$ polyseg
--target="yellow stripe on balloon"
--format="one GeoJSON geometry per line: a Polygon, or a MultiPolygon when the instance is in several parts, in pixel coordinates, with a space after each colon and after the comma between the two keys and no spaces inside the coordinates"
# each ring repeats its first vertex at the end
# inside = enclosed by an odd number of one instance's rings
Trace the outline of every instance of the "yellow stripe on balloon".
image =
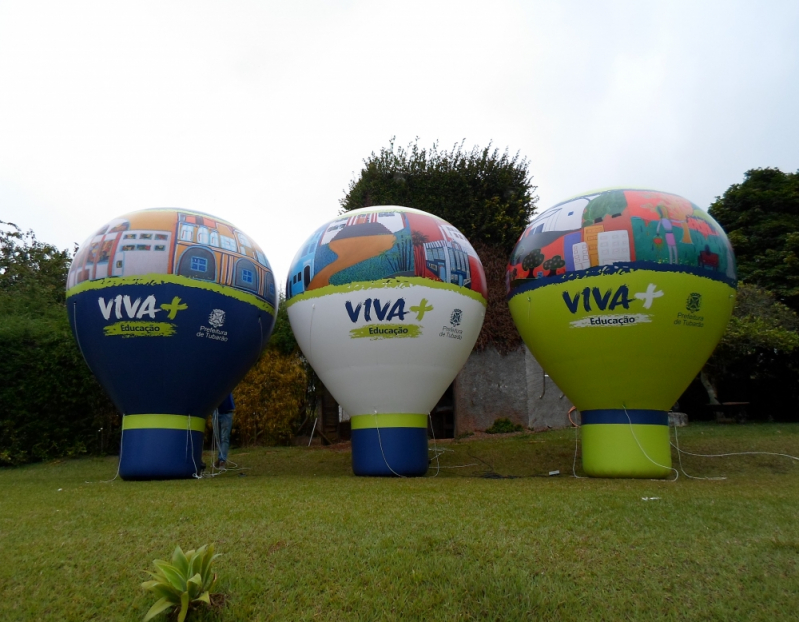
{"type": "Polygon", "coordinates": [[[185,415],[161,414],[132,414],[123,416],[122,427],[123,430],[143,429],[168,429],[185,430],[189,429],[199,432],[204,432],[206,425],[205,418],[185,415]]]}

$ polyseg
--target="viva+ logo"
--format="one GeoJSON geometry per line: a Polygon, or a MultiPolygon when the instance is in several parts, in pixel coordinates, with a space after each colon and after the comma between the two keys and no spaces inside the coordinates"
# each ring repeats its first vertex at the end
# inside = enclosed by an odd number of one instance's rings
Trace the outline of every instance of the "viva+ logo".
{"type": "Polygon", "coordinates": [[[179,311],[188,309],[188,305],[182,302],[180,297],[174,296],[171,302],[161,304],[156,307],[157,302],[154,295],[147,296],[144,300],[140,297],[133,300],[127,295],[118,295],[107,300],[101,297],[98,302],[103,317],[107,320],[111,319],[112,312],[116,319],[141,319],[146,316],[152,319],[156,319],[156,314],[163,311],[167,312],[167,319],[174,320],[179,311]]]}

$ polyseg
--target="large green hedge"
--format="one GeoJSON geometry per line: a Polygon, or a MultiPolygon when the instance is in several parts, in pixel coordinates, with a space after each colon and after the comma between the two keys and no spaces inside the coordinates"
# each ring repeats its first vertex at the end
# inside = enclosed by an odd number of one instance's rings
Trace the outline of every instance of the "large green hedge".
{"type": "Polygon", "coordinates": [[[89,371],[75,343],[66,318],[66,311],[62,306],[60,314],[36,318],[20,316],[6,318],[0,329],[0,389],[0,464],[18,464],[57,457],[74,456],[85,452],[97,453],[117,450],[119,419],[113,406],[89,371]]]}
{"type": "Polygon", "coordinates": [[[71,254],[39,241],[32,232],[23,233],[13,224],[0,221],[0,465],[16,464],[89,452],[117,451],[120,420],[113,406],[89,371],[70,331],[65,304],[65,282],[71,254]]]}

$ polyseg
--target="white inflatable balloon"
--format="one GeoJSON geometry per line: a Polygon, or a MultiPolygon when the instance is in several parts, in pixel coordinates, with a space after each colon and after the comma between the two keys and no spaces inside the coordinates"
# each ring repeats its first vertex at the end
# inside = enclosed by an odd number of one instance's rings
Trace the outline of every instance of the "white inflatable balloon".
{"type": "Polygon", "coordinates": [[[305,243],[294,258],[286,286],[287,307],[292,329],[306,358],[337,401],[351,414],[353,469],[356,475],[423,475],[428,469],[427,423],[429,413],[466,361],[482,328],[487,298],[485,274],[478,256],[466,238],[454,226],[431,214],[406,207],[382,206],[353,210],[321,226],[305,243]]]}

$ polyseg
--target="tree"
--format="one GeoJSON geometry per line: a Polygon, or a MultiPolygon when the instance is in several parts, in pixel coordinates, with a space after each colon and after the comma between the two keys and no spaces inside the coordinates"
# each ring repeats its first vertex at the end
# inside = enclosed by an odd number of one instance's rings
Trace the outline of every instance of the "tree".
{"type": "Polygon", "coordinates": [[[453,146],[451,151],[439,150],[437,142],[429,149],[420,147],[417,140],[406,148],[396,147],[392,138],[388,148],[381,148],[379,154],[373,153],[367,158],[358,178],[352,181],[346,194],[340,203],[343,211],[376,205],[400,205],[417,208],[435,214],[457,227],[472,243],[481,242],[510,251],[527,225],[534,211],[537,199],[526,159],[517,154],[510,158],[507,150],[501,154],[498,149],[473,147],[471,151],[463,151],[463,142],[453,146]]]}
{"type": "Polygon", "coordinates": [[[588,205],[583,216],[583,226],[589,226],[602,221],[606,215],[619,215],[627,208],[627,202],[623,191],[613,191],[604,193],[592,200],[588,205]]]}
{"type": "Polygon", "coordinates": [[[752,403],[754,410],[778,416],[782,413],[790,413],[794,419],[799,393],[799,317],[787,306],[779,302],[771,292],[754,285],[740,283],[734,312],[721,341],[702,371],[702,381],[708,394],[708,401],[713,404],[718,394],[725,401],[747,401],[752,403]]]}
{"type": "MultiPolygon", "coordinates": [[[[469,151],[463,151],[463,141],[449,151],[439,150],[437,142],[429,149],[420,147],[417,140],[406,148],[396,147],[392,138],[388,146],[364,159],[364,167],[350,186],[340,203],[343,211],[376,205],[399,205],[417,208],[439,216],[458,228],[471,242],[481,259],[485,271],[488,288],[488,305],[485,322],[475,347],[479,350],[491,345],[501,352],[513,350],[522,343],[511,318],[505,299],[505,273],[509,254],[529,222],[536,208],[537,199],[526,159],[488,147],[481,149],[475,146],[469,151]]],[[[411,232],[415,262],[424,262],[423,245],[427,240],[418,232],[411,232]]]]}
{"type": "Polygon", "coordinates": [[[522,260],[522,268],[528,272],[527,278],[534,278],[533,270],[543,262],[545,257],[539,248],[531,250],[522,260]]]}
{"type": "Polygon", "coordinates": [[[65,284],[70,262],[70,253],[38,241],[32,231],[24,233],[12,223],[0,223],[0,367],[0,464],[15,464],[114,448],[119,433],[119,417],[111,403],[89,371],[71,333],[65,307],[65,284]]]}
{"type": "Polygon", "coordinates": [[[757,285],[776,294],[777,298],[794,310],[799,310],[799,173],[785,173],[775,168],[762,168],[747,171],[743,182],[732,186],[710,206],[709,212],[726,231],[735,252],[739,278],[747,283],[757,285]]]}
{"type": "Polygon", "coordinates": [[[558,270],[566,265],[565,260],[559,255],[555,255],[548,260],[544,261],[542,267],[549,272],[548,276],[555,276],[558,270]]]}
{"type": "Polygon", "coordinates": [[[64,308],[66,279],[71,260],[69,252],[38,241],[33,231],[22,232],[16,224],[0,221],[0,306],[0,311],[4,314],[23,313],[40,316],[54,309],[64,308]]]}
{"type": "Polygon", "coordinates": [[[295,423],[303,412],[306,391],[307,379],[303,363],[297,353],[284,354],[276,348],[268,347],[233,392],[236,405],[236,416],[234,420],[234,431],[243,445],[265,444],[270,445],[287,444],[293,435],[295,423]]]}
{"type": "Polygon", "coordinates": [[[298,346],[290,324],[283,294],[281,292],[278,305],[278,311],[275,320],[275,324],[269,342],[268,347],[286,355],[298,353],[298,346]]]}

